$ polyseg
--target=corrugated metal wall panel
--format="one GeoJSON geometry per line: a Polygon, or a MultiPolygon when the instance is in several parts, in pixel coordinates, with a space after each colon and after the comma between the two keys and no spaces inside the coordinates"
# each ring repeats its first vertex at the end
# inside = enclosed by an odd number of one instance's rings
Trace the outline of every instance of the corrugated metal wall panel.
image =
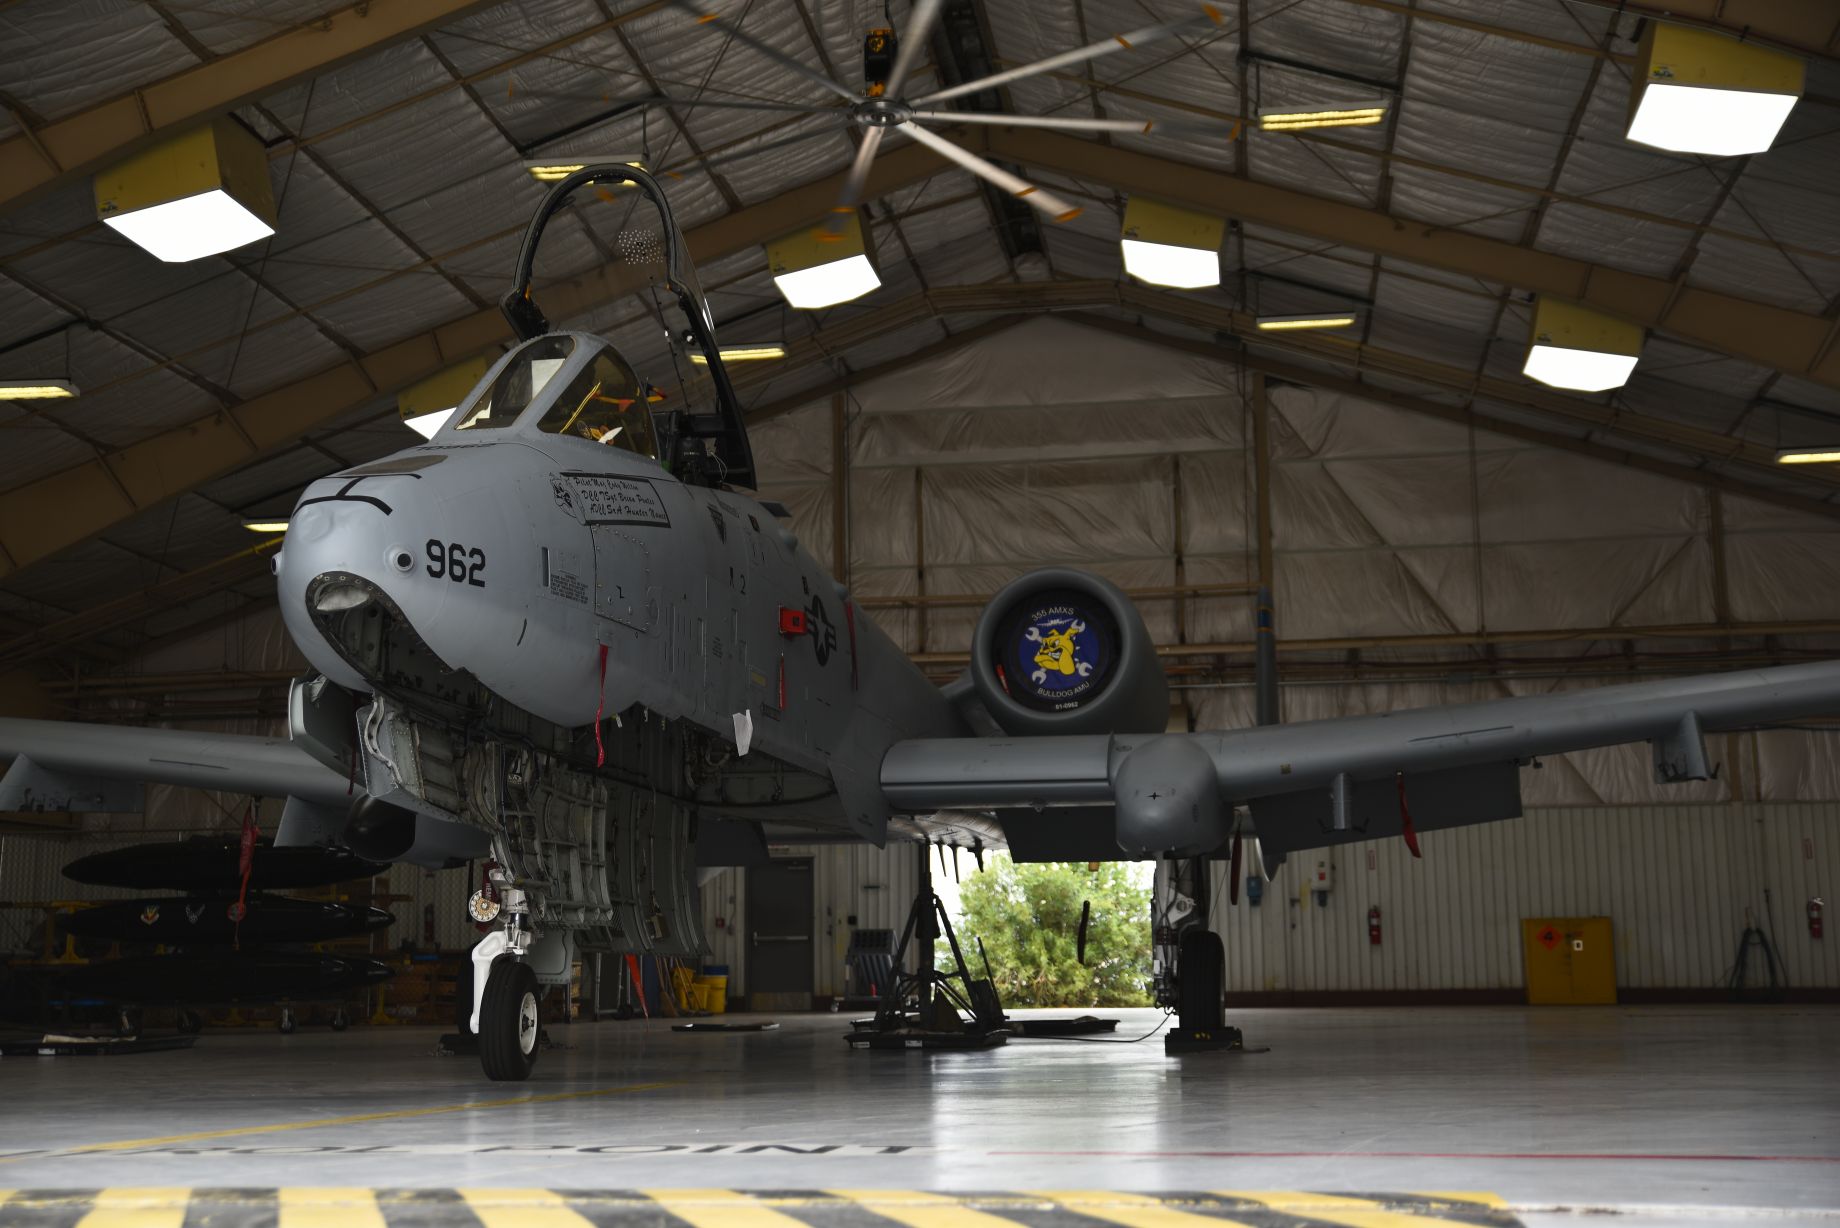
{"type": "MultiPolygon", "coordinates": [[[[1512,989],[1522,985],[1521,917],[1608,914],[1615,924],[1618,984],[1630,988],[1712,988],[1722,983],[1748,915],[1774,935],[1791,987],[1840,987],[1840,934],[1810,939],[1804,909],[1812,896],[1833,905],[1840,878],[1840,805],[1750,803],[1543,809],[1515,821],[1423,834],[1424,859],[1415,862],[1397,839],[1354,844],[1331,854],[1336,883],[1324,907],[1299,889],[1316,857],[1302,854],[1267,885],[1262,906],[1228,905],[1227,866],[1214,869],[1212,907],[1226,944],[1229,991],[1512,989]],[[1367,942],[1367,909],[1382,910],[1383,943],[1375,948],[1367,942]]],[[[814,992],[820,1000],[841,992],[851,915],[860,927],[900,929],[916,891],[919,853],[913,844],[891,844],[885,849],[847,845],[775,847],[774,855],[814,857],[814,992]]],[[[169,833],[137,832],[52,840],[21,837],[0,838],[0,899],[101,898],[135,893],[83,887],[61,877],[61,866],[78,855],[169,833]]],[[[422,942],[423,907],[434,904],[438,946],[449,949],[468,947],[474,936],[462,913],[469,884],[464,871],[427,872],[400,865],[391,874],[391,890],[406,895],[388,940],[422,942]]],[[[746,993],[746,872],[718,873],[702,890],[702,917],[712,962],[729,966],[733,993],[746,993]]],[[[38,916],[16,912],[6,916],[6,944],[16,949],[38,916]]]]}
{"type": "Polygon", "coordinates": [[[1227,949],[1227,984],[1231,992],[1516,989],[1523,983],[1520,921],[1526,917],[1608,915],[1614,921],[1618,984],[1630,988],[1710,988],[1722,984],[1749,916],[1773,935],[1792,987],[1840,987],[1840,956],[1835,939],[1810,940],[1804,911],[1811,896],[1830,900],[1840,872],[1840,808],[1831,804],[1744,804],[1544,809],[1507,822],[1423,834],[1424,859],[1415,861],[1398,839],[1353,844],[1330,854],[1335,884],[1322,906],[1305,887],[1317,856],[1302,853],[1266,887],[1262,905],[1229,905],[1225,865],[1214,871],[1214,912],[1227,949]],[[1367,910],[1380,907],[1383,942],[1368,944],[1367,910]]]}
{"type": "MultiPolygon", "coordinates": [[[[813,996],[819,1002],[843,992],[844,963],[854,916],[856,928],[901,929],[917,892],[920,849],[916,844],[891,843],[881,850],[869,845],[774,846],[773,856],[811,856],[814,860],[813,893],[814,924],[813,963],[813,996]]],[[[702,887],[703,926],[711,950],[706,962],[728,965],[730,995],[748,993],[746,978],[746,870],[723,870],[702,887]]]]}

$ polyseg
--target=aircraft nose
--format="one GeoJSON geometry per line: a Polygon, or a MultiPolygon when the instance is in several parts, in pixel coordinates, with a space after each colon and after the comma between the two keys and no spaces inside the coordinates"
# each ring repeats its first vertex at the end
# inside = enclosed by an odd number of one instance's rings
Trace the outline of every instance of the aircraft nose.
{"type": "Polygon", "coordinates": [[[289,633],[313,666],[343,686],[370,689],[327,633],[332,621],[382,602],[395,605],[416,568],[414,509],[385,489],[359,500],[346,482],[335,479],[310,486],[292,515],[286,539],[276,562],[277,593],[289,633]]]}

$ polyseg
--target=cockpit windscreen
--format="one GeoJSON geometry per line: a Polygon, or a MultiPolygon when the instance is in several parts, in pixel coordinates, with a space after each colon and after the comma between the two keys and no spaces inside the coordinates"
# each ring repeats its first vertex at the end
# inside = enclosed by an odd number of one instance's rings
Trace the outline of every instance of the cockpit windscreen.
{"type": "Polygon", "coordinates": [[[611,348],[602,347],[555,399],[536,425],[542,432],[586,439],[656,459],[658,454],[646,387],[611,348]]]}
{"type": "Polygon", "coordinates": [[[461,408],[455,430],[496,429],[510,426],[543,390],[565,364],[575,349],[575,339],[566,334],[539,338],[517,351],[492,383],[476,396],[476,400],[461,408]]]}

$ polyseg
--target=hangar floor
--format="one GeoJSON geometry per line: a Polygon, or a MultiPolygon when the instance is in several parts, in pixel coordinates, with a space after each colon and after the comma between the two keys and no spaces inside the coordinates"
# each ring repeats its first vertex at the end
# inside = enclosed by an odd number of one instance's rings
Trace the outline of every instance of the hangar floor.
{"type": "MultiPolygon", "coordinates": [[[[1249,1039],[1271,1052],[1166,1059],[1157,1038],[1133,1045],[1034,1041],[973,1055],[851,1052],[839,1016],[786,1017],[776,1033],[675,1035],[663,1021],[562,1027],[530,1084],[487,1084],[471,1059],[434,1057],[435,1032],[412,1027],[333,1034],[207,1034],[193,1051],[110,1058],[7,1059],[0,1133],[0,1186],[22,1190],[0,1206],[0,1226],[53,1224],[128,1225],[499,1225],[904,1223],[931,1228],[1002,1228],[1003,1224],[1264,1225],[1547,1224],[1580,1212],[1623,1211],[1629,1224],[1729,1223],[1733,1207],[1799,1221],[1840,1221],[1840,1010],[1813,1007],[1301,1010],[1238,1012],[1249,1039]],[[318,1214],[305,1187],[342,1187],[318,1214]],[[894,1191],[952,1191],[965,1197],[934,1202],[894,1191]],[[1416,1191],[1475,1191],[1443,1203],[1416,1191]],[[735,1205],[733,1190],[779,1192],[735,1205]],[[1108,1192],[1021,1197],[1039,1190],[1108,1192]],[[601,1192],[557,1200],[548,1190],[601,1192]],[[1170,1191],[1267,1191],[1243,1196],[1170,1191]]],[[[1125,1039],[1155,1026],[1157,1012],[1120,1011],[1125,1039]]]]}

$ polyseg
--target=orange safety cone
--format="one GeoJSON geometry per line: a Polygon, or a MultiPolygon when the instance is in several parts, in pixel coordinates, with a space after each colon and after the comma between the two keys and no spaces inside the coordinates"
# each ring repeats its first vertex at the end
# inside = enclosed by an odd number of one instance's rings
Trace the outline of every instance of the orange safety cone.
{"type": "Polygon", "coordinates": [[[645,1018],[649,1019],[649,1010],[646,1004],[642,980],[637,955],[628,954],[624,957],[631,982],[643,1014],[645,1018]]]}

